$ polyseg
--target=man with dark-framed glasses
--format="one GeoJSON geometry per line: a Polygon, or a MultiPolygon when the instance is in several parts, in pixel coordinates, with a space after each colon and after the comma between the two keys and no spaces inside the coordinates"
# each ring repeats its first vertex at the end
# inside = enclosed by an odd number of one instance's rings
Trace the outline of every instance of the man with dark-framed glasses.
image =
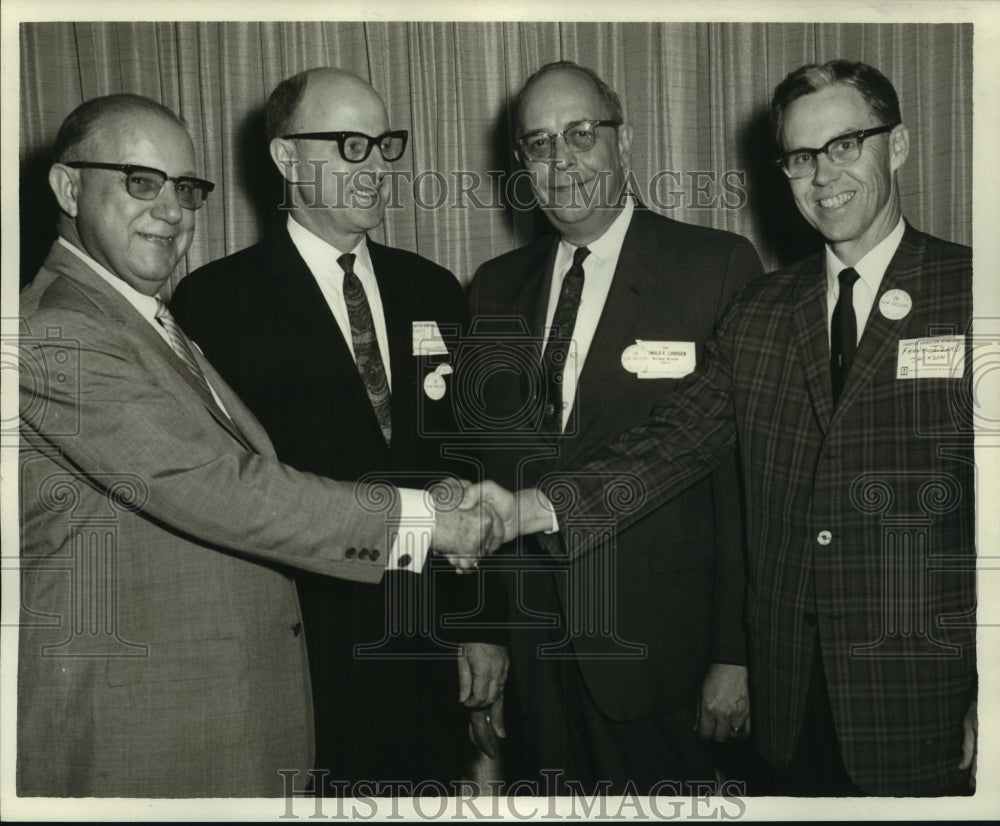
{"type": "MultiPolygon", "coordinates": [[[[205,266],[181,282],[171,302],[177,318],[262,422],[282,460],[302,470],[349,481],[373,474],[414,483],[449,470],[466,477],[472,469],[443,461],[439,441],[423,434],[456,432],[445,396],[451,392],[449,341],[467,319],[462,287],[450,272],[417,254],[379,244],[367,235],[382,224],[390,187],[390,167],[406,151],[408,132],[391,128],[384,102],[367,81],[338,68],[319,68],[292,76],[276,86],[265,107],[271,158],[284,180],[287,217],[279,231],[256,245],[205,266]],[[425,368],[437,372],[441,393],[429,386],[425,368]],[[422,340],[431,340],[431,358],[420,359],[422,340]]],[[[445,613],[473,609],[478,595],[476,576],[443,578],[433,560],[423,569],[390,571],[379,587],[355,586],[305,574],[297,576],[310,661],[316,724],[317,762],[330,794],[347,795],[358,781],[385,781],[384,794],[411,794],[421,781],[449,782],[461,776],[469,712],[456,698],[473,707],[493,701],[505,678],[506,652],[481,631],[474,638],[441,624],[445,613]]]]}
{"type": "MultiPolygon", "coordinates": [[[[655,214],[627,194],[633,132],[618,95],[592,70],[567,61],[544,66],[529,78],[511,108],[515,155],[529,174],[538,203],[555,232],[480,267],[470,293],[474,330],[531,351],[536,370],[525,373],[516,359],[480,379],[488,415],[498,424],[486,450],[486,475],[512,487],[529,486],[546,474],[579,464],[595,449],[638,421],[703,357],[702,347],[729,300],[743,284],[763,274],[758,257],[747,240],[730,233],[692,226],[655,214]],[[503,423],[532,421],[530,431],[505,429],[503,423]]],[[[711,743],[745,735],[748,707],[742,622],[743,568],[740,501],[734,462],[630,530],[620,533],[598,562],[543,564],[532,537],[497,562],[507,583],[512,671],[517,689],[506,756],[510,777],[555,778],[561,791],[688,794],[692,783],[715,781],[711,743]]],[[[475,729],[488,744],[500,709],[474,715],[475,729]]]]}

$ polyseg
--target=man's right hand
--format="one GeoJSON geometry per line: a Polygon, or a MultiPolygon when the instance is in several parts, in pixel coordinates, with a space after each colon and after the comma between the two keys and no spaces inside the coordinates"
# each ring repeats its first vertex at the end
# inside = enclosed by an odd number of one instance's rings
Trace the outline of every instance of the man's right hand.
{"type": "Polygon", "coordinates": [[[519,535],[550,531],[553,526],[553,510],[544,495],[534,488],[523,489],[513,494],[494,482],[487,480],[483,482],[466,488],[461,506],[462,510],[472,509],[479,505],[486,505],[494,511],[502,525],[502,542],[512,542],[519,535]]]}
{"type": "Polygon", "coordinates": [[[432,545],[435,551],[447,558],[460,574],[477,566],[480,556],[493,553],[504,543],[511,541],[521,534],[549,531],[553,524],[553,511],[545,498],[535,489],[525,489],[514,494],[490,480],[477,484],[450,479],[441,481],[442,489],[435,497],[435,527],[432,545]]]}
{"type": "Polygon", "coordinates": [[[434,551],[446,557],[460,574],[475,568],[481,555],[492,553],[502,544],[505,531],[504,522],[490,503],[484,502],[478,503],[479,507],[465,506],[463,498],[472,485],[468,480],[444,479],[437,484],[431,498],[435,511],[435,525],[432,544],[434,551]]]}

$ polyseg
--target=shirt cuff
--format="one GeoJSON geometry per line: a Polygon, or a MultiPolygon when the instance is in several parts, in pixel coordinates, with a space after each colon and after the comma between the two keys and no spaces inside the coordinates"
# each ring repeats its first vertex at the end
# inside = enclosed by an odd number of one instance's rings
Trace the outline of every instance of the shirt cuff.
{"type": "Polygon", "coordinates": [[[418,573],[422,571],[431,546],[435,521],[435,512],[425,491],[406,488],[398,488],[401,505],[398,524],[390,527],[393,533],[386,570],[406,570],[418,573]]]}

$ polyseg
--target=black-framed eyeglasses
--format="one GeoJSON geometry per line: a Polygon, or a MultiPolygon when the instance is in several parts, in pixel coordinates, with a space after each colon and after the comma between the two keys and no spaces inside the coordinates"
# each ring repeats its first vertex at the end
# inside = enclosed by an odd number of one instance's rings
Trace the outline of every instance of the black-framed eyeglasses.
{"type": "Polygon", "coordinates": [[[575,152],[586,152],[593,148],[597,139],[597,127],[619,127],[622,121],[614,120],[582,120],[573,123],[561,133],[554,133],[544,130],[539,130],[525,134],[515,140],[515,144],[526,159],[536,161],[550,160],[555,150],[556,137],[561,136],[568,148],[575,152]]]}
{"type": "Polygon", "coordinates": [[[64,164],[72,168],[83,169],[97,169],[123,172],[126,177],[126,189],[131,196],[141,200],[155,200],[168,180],[175,185],[178,202],[185,209],[196,210],[202,207],[208,194],[215,189],[214,183],[194,177],[186,176],[171,177],[161,170],[138,165],[95,162],[75,161],[64,164]]]}
{"type": "Polygon", "coordinates": [[[888,132],[895,128],[898,124],[891,124],[852,132],[832,138],[820,148],[798,148],[782,154],[776,161],[788,178],[795,179],[813,176],[817,166],[817,159],[820,154],[827,154],[833,164],[837,166],[843,166],[854,162],[861,156],[863,141],[868,137],[888,132]]]}
{"type": "Polygon", "coordinates": [[[292,139],[333,141],[337,143],[341,157],[346,161],[352,163],[361,163],[367,159],[373,146],[378,146],[383,159],[387,162],[396,161],[404,154],[408,138],[408,130],[392,130],[375,137],[363,133],[348,131],[295,133],[282,136],[283,139],[292,139]]]}

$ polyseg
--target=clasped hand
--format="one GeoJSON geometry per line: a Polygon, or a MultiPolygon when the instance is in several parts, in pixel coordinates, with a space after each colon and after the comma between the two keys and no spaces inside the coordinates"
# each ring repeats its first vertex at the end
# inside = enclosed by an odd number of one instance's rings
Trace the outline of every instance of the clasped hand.
{"type": "Polygon", "coordinates": [[[433,547],[436,552],[447,557],[460,574],[476,567],[481,556],[494,553],[503,543],[512,541],[520,534],[548,530],[552,523],[551,509],[546,501],[535,489],[527,489],[514,493],[489,480],[476,484],[463,480],[448,479],[439,483],[441,487],[435,498],[436,502],[433,547]]]}

